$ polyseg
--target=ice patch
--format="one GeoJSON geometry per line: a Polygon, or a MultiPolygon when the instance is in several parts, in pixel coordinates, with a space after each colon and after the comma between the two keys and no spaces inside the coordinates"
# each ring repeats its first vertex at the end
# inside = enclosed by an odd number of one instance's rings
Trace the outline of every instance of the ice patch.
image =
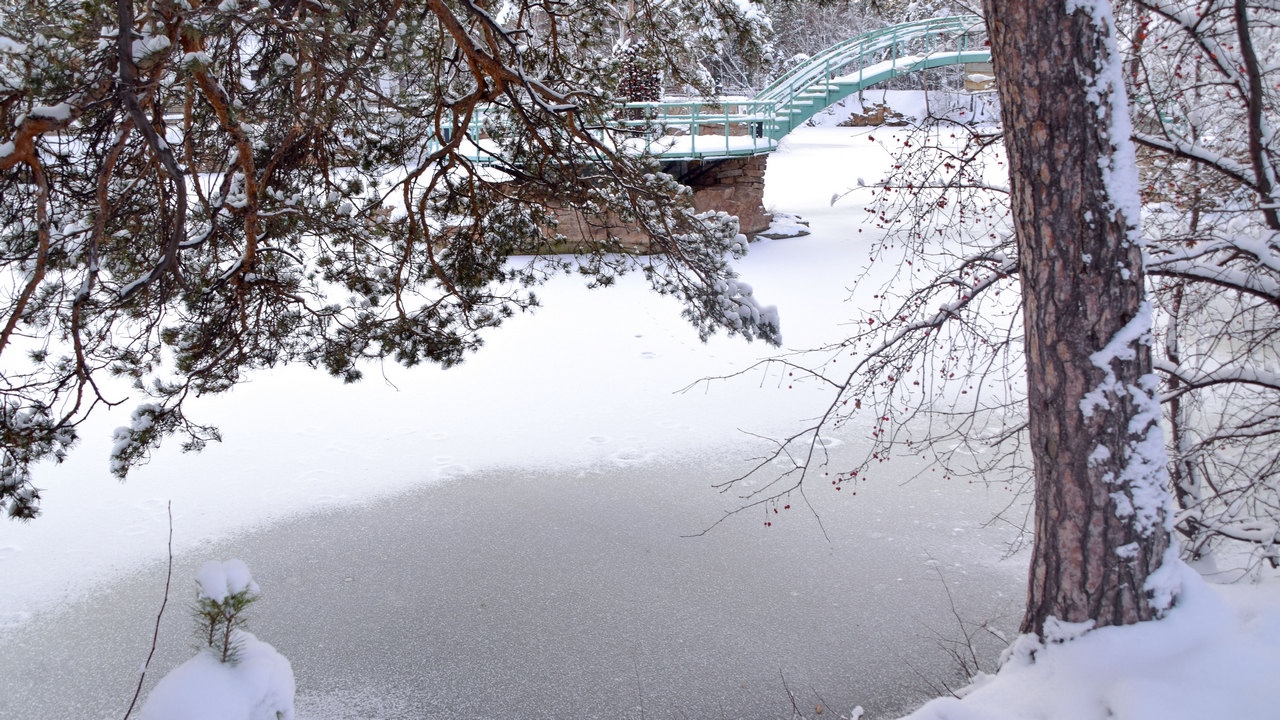
{"type": "Polygon", "coordinates": [[[0,630],[6,630],[19,628],[29,622],[32,616],[31,612],[21,611],[6,611],[0,613],[0,630]]]}

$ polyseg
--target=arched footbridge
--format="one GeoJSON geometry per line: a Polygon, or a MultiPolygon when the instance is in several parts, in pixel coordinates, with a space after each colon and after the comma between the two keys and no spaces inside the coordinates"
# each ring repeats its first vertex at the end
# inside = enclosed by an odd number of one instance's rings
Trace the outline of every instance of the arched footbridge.
{"type": "MultiPolygon", "coordinates": [[[[660,159],[664,169],[692,189],[694,209],[724,211],[739,218],[741,231],[750,234],[768,229],[771,218],[762,205],[766,156],[777,148],[782,138],[818,113],[853,94],[893,78],[939,67],[991,62],[984,21],[976,16],[951,16],[889,26],[853,37],[799,63],[751,99],[707,101],[643,102],[621,104],[609,135],[615,143],[620,136],[628,149],[660,159]]],[[[501,163],[500,151],[479,133],[482,123],[473,123],[462,150],[479,164],[501,163]]],[[[645,245],[645,237],[633,238],[637,248],[645,245]]]]}
{"type": "Polygon", "coordinates": [[[893,25],[865,33],[837,44],[793,67],[750,100],[728,100],[713,104],[705,102],[662,102],[630,103],[623,106],[630,116],[640,115],[640,119],[618,121],[623,125],[650,132],[644,134],[643,150],[667,160],[702,159],[757,155],[771,152],[785,135],[828,107],[860,91],[899,76],[945,66],[991,62],[984,21],[976,16],[954,16],[893,25]]]}
{"type": "MultiPolygon", "coordinates": [[[[800,62],[752,98],[709,101],[632,102],[620,106],[614,130],[623,130],[627,146],[667,161],[706,160],[763,155],[773,151],[783,137],[821,111],[851,95],[896,77],[939,67],[991,62],[984,21],[977,16],[965,15],[929,19],[889,26],[852,37],[800,62]]],[[[485,165],[498,160],[497,152],[480,133],[480,123],[473,123],[465,147],[472,160],[485,165]]]]}

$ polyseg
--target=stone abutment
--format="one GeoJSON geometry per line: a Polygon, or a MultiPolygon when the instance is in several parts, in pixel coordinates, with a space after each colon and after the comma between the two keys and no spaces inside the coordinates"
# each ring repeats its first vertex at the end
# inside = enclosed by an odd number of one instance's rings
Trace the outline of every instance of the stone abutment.
{"type": "MultiPolygon", "coordinates": [[[[773,220],[763,207],[764,179],[768,155],[731,158],[690,160],[665,163],[663,170],[691,188],[693,206],[698,212],[721,211],[739,218],[740,232],[750,235],[765,231],[773,220]]],[[[571,211],[562,211],[558,214],[559,230],[572,246],[579,243],[604,244],[612,239],[628,250],[649,252],[649,239],[637,229],[623,226],[606,227],[597,218],[593,223],[571,211]]]]}

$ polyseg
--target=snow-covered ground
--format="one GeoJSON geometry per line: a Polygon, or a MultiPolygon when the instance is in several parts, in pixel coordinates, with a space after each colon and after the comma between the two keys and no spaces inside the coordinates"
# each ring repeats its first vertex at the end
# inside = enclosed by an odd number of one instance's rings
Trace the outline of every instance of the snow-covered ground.
{"type": "MultiPolygon", "coordinates": [[[[128,410],[101,418],[66,464],[41,471],[45,516],[30,524],[0,523],[1,717],[118,717],[128,700],[163,587],[171,502],[177,570],[166,628],[148,685],[190,654],[187,612],[194,568],[210,558],[245,557],[264,591],[252,630],[293,661],[302,720],[482,717],[781,717],[792,712],[782,678],[808,713],[903,712],[948,671],[936,641],[956,636],[947,591],[968,622],[1003,612],[997,631],[1015,624],[1024,560],[1004,558],[1011,531],[985,522],[1008,501],[1006,490],[925,479],[899,487],[920,468],[907,458],[888,466],[854,498],[816,485],[810,494],[828,533],[800,509],[766,529],[758,510],[738,515],[703,538],[689,539],[739,504],[710,486],[737,475],[763,435],[781,435],[820,410],[823,390],[760,372],[679,392],[700,378],[745,369],[770,349],[723,338],[700,344],[672,301],[647,294],[639,277],[605,291],[587,291],[573,278],[556,279],[541,292],[544,307],[497,330],[480,353],[453,370],[384,368],[351,387],[300,367],[272,371],[229,394],[190,405],[192,417],[221,425],[226,441],[192,457],[168,447],[121,485],[106,471],[111,428],[126,422],[128,410]]],[[[930,706],[919,718],[1096,718],[1275,718],[1280,677],[1280,599],[1271,587],[1195,590],[1165,625],[1102,632],[1042,651],[1036,665],[1013,663],[964,701],[930,706]]],[[[785,345],[802,349],[837,339],[858,305],[847,289],[866,261],[871,235],[856,191],[832,206],[830,198],[880,174],[891,159],[863,130],[833,127],[839,112],[789,136],[770,160],[766,204],[808,220],[812,235],[757,242],[739,269],[763,302],[780,306],[785,345]]],[[[862,429],[848,428],[831,447],[837,458],[858,453],[862,429]]],[[[890,105],[909,114],[920,102],[891,95],[890,105]]]]}
{"type": "Polygon", "coordinates": [[[1180,603],[1161,621],[1120,628],[1101,628],[1066,643],[1044,647],[1021,638],[1008,650],[1008,658],[996,677],[980,676],[963,699],[945,698],[933,701],[905,720],[1144,720],[1198,720],[1209,718],[1240,720],[1275,720],[1280,712],[1280,585],[1212,587],[1186,566],[1179,566],[1184,575],[1180,603]]]}

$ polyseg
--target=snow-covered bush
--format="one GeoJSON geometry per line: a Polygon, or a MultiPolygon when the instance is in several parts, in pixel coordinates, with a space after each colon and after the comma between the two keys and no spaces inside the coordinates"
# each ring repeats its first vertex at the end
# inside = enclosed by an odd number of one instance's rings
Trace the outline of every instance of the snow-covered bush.
{"type": "Polygon", "coordinates": [[[271,646],[243,629],[243,611],[259,597],[259,590],[244,562],[232,559],[224,562],[208,561],[197,573],[198,592],[195,610],[203,646],[195,656],[167,674],[151,692],[141,710],[139,720],[293,720],[295,684],[291,664],[271,646]]]}

